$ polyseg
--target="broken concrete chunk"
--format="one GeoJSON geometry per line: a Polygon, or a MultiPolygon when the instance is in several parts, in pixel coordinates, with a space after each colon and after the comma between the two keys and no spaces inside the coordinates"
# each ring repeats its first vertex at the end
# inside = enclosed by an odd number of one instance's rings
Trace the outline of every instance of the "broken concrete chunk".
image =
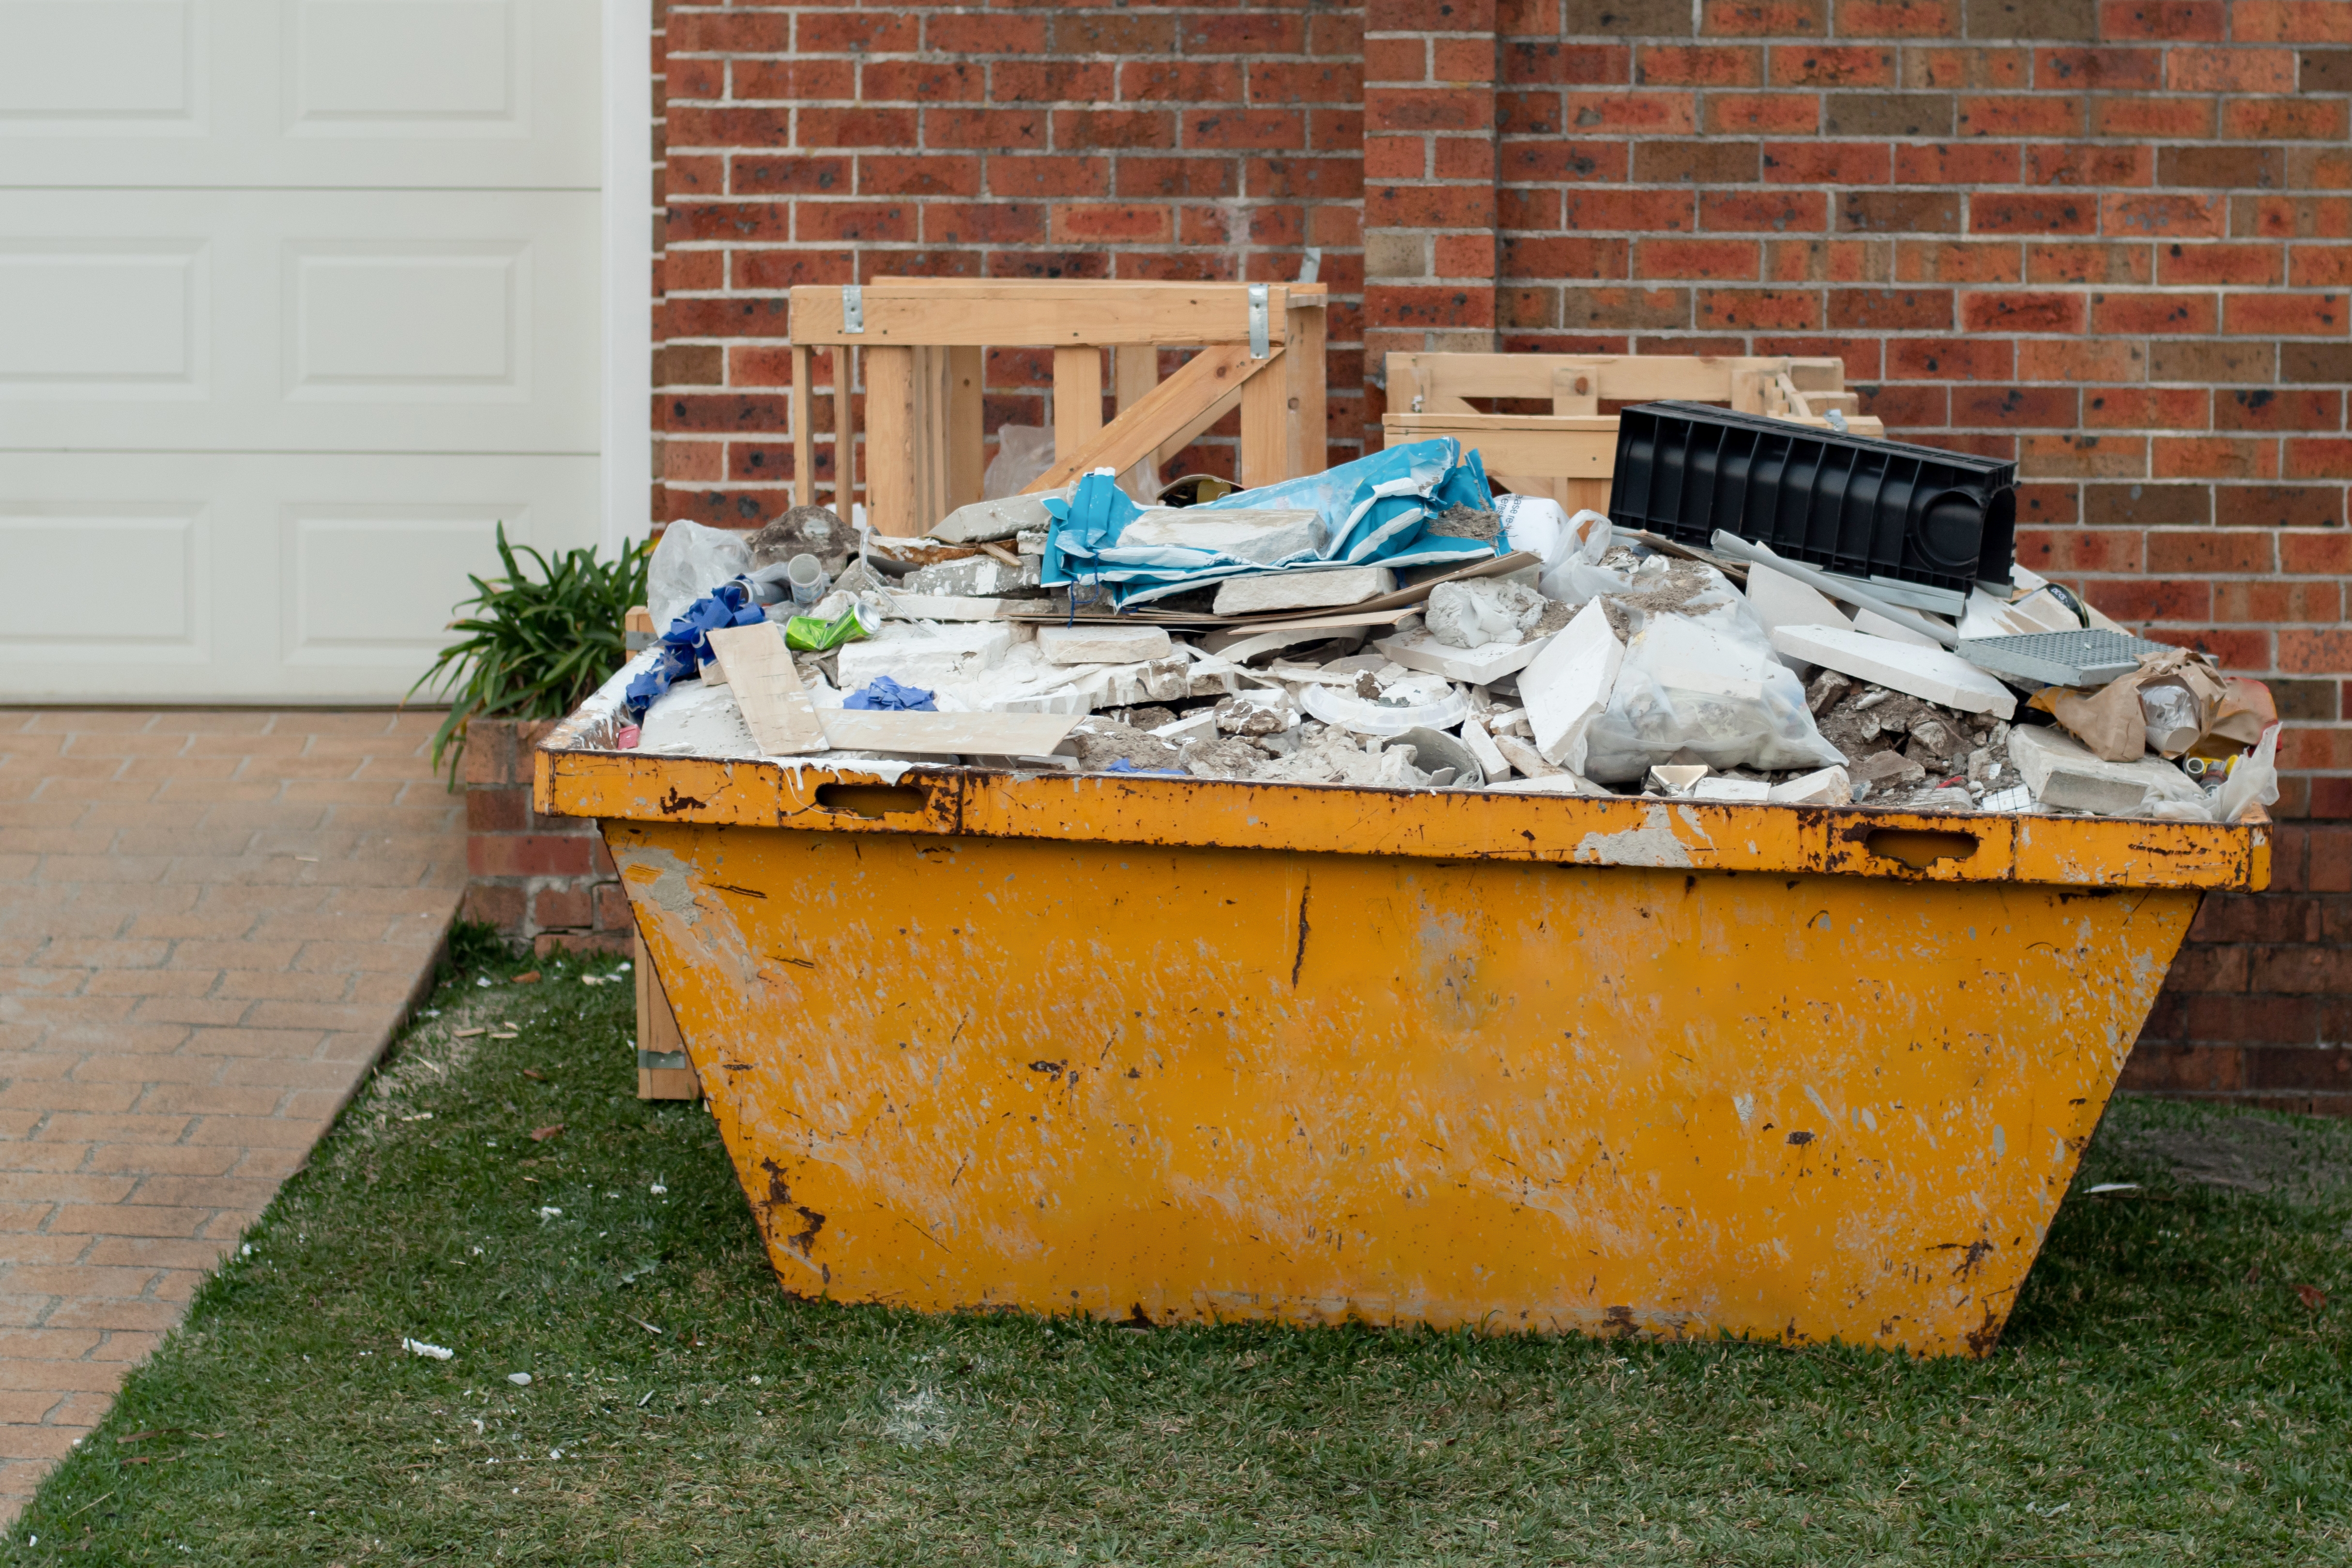
{"type": "Polygon", "coordinates": [[[1590,727],[1606,710],[1625,653],[1610,625],[1601,601],[1596,598],[1562,632],[1551,638],[1517,679],[1531,726],[1536,747],[1544,759],[1574,772],[1582,772],[1590,727]]]}
{"type": "Polygon", "coordinates": [[[1172,653],[1172,642],[1166,629],[1155,625],[1085,622],[1076,624],[1042,626],[1037,632],[1039,653],[1044,662],[1057,664],[1128,664],[1166,658],[1172,653]]]}
{"type": "Polygon", "coordinates": [[[1894,750],[1884,750],[1866,756],[1853,766],[1850,776],[1853,780],[1869,784],[1874,792],[1882,792],[1890,788],[1914,785],[1925,781],[1926,768],[1894,750]]]}
{"type": "Polygon", "coordinates": [[[1489,785],[1508,778],[1514,768],[1499,749],[1497,742],[1478,720],[1465,720],[1460,732],[1463,743],[1477,761],[1489,785]]]}
{"type": "Polygon", "coordinates": [[[1296,568],[1225,579],[1218,587],[1213,612],[1219,615],[1244,615],[1291,610],[1349,606],[1396,591],[1394,571],[1380,565],[1330,568],[1296,568]]]}
{"type": "Polygon", "coordinates": [[[1377,640],[1373,645],[1389,659],[1408,668],[1440,674],[1450,680],[1483,686],[1527,667],[1544,648],[1545,638],[1487,643],[1472,648],[1448,643],[1428,631],[1415,631],[1377,640]]]}
{"type": "Polygon", "coordinates": [[[927,686],[992,670],[1001,664],[1015,641],[1013,628],[1000,622],[928,626],[889,622],[872,638],[845,644],[837,653],[836,682],[845,692],[858,690],[885,674],[903,684],[927,686]]]}
{"type": "Polygon", "coordinates": [[[1150,729],[1150,733],[1180,746],[1188,741],[1213,739],[1220,733],[1216,709],[1202,708],[1150,729]]]}
{"type": "Polygon", "coordinates": [[[1106,770],[1113,761],[1124,759],[1136,768],[1148,770],[1177,768],[1182,754],[1178,745],[1118,721],[1100,716],[1085,719],[1070,734],[1069,740],[1084,768],[1089,771],[1106,770]]]}
{"type": "Polygon", "coordinates": [[[1011,619],[1020,601],[1007,599],[893,592],[887,597],[886,614],[894,619],[967,622],[1011,619]]]}
{"type": "Polygon", "coordinates": [[[1158,507],[1145,510],[1128,524],[1117,541],[1120,549],[1153,545],[1165,545],[1215,552],[1238,559],[1267,564],[1322,550],[1328,532],[1321,513],[1307,508],[1240,508],[1220,509],[1158,507]]]}
{"type": "Polygon", "coordinates": [[[1062,495],[1067,492],[1023,495],[977,502],[957,508],[931,530],[929,538],[945,543],[971,545],[1013,538],[1025,531],[1043,531],[1052,520],[1044,505],[1050,495],[1062,495]]]}
{"type": "Polygon", "coordinates": [[[1028,591],[1032,597],[1041,596],[1042,560],[1035,558],[1023,558],[1020,565],[1010,565],[990,555],[978,555],[916,569],[902,580],[908,593],[970,597],[1001,596],[1028,591]]]}
{"type": "Polygon", "coordinates": [[[1270,736],[1297,727],[1301,716],[1286,693],[1252,693],[1229,695],[1219,702],[1213,711],[1216,729],[1223,733],[1248,737],[1270,736]]]}
{"type": "Polygon", "coordinates": [[[2020,726],[2011,731],[2008,754],[2036,800],[2044,805],[2092,811],[2103,815],[2142,815],[2158,800],[2171,800],[2203,804],[2205,792],[2177,768],[2153,757],[2122,763],[2105,761],[2069,736],[2049,726],[2020,726]]]}
{"type": "Polygon", "coordinates": [[[1696,800],[1727,803],[1761,803],[1769,799],[1771,786],[1764,780],[1716,776],[1701,779],[1690,789],[1690,798],[1696,800]]]}
{"type": "Polygon", "coordinates": [[[1839,807],[1852,802],[1851,780],[1845,768],[1832,766],[1773,786],[1767,798],[1771,803],[1839,807]]]}
{"type": "Polygon", "coordinates": [[[1962,712],[1990,713],[2005,719],[2014,716],[2015,697],[2001,682],[1945,649],[1911,646],[1860,632],[1819,626],[1784,626],[1771,633],[1772,646],[1780,653],[1962,712]]]}
{"type": "Polygon", "coordinates": [[[1515,736],[1496,736],[1492,742],[1513,769],[1529,778],[1544,778],[1560,774],[1565,771],[1542,756],[1535,746],[1515,736]]]}

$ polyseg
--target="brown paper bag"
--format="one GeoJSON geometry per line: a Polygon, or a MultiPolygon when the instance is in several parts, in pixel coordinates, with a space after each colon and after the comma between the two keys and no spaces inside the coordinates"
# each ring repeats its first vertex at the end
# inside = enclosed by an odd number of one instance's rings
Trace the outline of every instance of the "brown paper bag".
{"type": "Polygon", "coordinates": [[[2048,688],[2028,705],[2044,709],[2102,759],[2116,762],[2133,761],[2148,753],[2150,737],[2139,698],[2143,687],[2175,685],[2187,691],[2195,705],[2196,725],[2168,738],[2180,747],[2165,754],[2176,758],[2210,732],[2230,692],[2222,678],[2200,653],[2179,648],[2140,655],[2138,669],[2088,695],[2074,689],[2048,688]]]}

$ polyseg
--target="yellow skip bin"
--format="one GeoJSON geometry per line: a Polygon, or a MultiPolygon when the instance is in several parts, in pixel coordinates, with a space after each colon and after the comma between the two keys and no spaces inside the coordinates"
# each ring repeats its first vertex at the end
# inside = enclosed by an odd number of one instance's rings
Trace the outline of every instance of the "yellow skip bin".
{"type": "Polygon", "coordinates": [[[1003,1308],[1158,1322],[1255,1320],[1851,1342],[1928,1354],[1991,1348],[2204,890],[2265,883],[2267,826],[1969,816],[914,768],[891,778],[772,761],[661,757],[604,749],[593,704],[552,735],[537,759],[541,810],[598,818],[783,1286],[797,1294],[924,1309],[1003,1308]]]}

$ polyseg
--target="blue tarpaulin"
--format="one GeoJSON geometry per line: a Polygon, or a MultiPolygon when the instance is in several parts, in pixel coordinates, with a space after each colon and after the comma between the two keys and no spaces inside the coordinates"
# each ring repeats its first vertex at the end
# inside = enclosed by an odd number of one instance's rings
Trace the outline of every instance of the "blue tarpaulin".
{"type": "Polygon", "coordinates": [[[1320,551],[1303,551],[1274,563],[1244,560],[1212,549],[1167,544],[1120,546],[1120,536],[1141,510],[1107,474],[1087,475],[1068,500],[1048,499],[1045,505],[1051,517],[1041,578],[1047,587],[1097,582],[1111,586],[1119,607],[1141,603],[1239,575],[1338,565],[1411,565],[1467,562],[1494,553],[1491,544],[1473,538],[1427,536],[1425,521],[1459,504],[1489,510],[1495,505],[1477,453],[1464,454],[1454,438],[1443,437],[1391,448],[1321,473],[1229,495],[1190,510],[1203,513],[1267,507],[1312,509],[1324,517],[1328,540],[1320,551]]]}

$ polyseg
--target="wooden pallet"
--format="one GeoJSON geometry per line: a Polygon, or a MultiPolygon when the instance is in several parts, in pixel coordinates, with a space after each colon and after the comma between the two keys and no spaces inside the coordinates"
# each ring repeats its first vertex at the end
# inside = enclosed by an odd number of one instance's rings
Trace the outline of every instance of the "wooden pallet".
{"type": "Polygon", "coordinates": [[[1607,508],[1617,439],[1617,417],[1601,411],[1601,404],[1676,400],[1727,403],[1736,410],[1824,428],[1834,408],[1854,435],[1884,436],[1881,421],[1856,413],[1857,395],[1843,390],[1843,362],[1832,358],[1392,353],[1386,360],[1388,412],[1383,420],[1384,440],[1391,445],[1448,434],[1479,451],[1489,476],[1513,493],[1550,497],[1569,510],[1607,508]],[[1472,400],[1549,402],[1550,414],[1482,413],[1472,400]]]}
{"type": "Polygon", "coordinates": [[[1056,463],[1027,488],[1039,492],[1101,466],[1127,476],[1169,461],[1231,409],[1241,409],[1240,482],[1252,487],[1320,470],[1325,462],[1325,287],[1318,284],[1207,284],[879,278],[857,288],[806,285],[791,289],[792,412],[796,502],[814,505],[816,497],[811,371],[814,350],[831,351],[835,452],[832,505],[845,517],[856,488],[855,375],[848,356],[856,350],[865,377],[866,500],[869,523],[881,535],[918,536],[956,507],[981,498],[983,431],[981,382],[986,346],[1053,348],[1056,463]],[[1102,419],[1104,349],[1112,350],[1118,415],[1107,424],[1102,419]],[[1163,382],[1158,374],[1160,350],[1200,349],[1163,382]],[[1262,309],[1262,329],[1253,334],[1253,303],[1262,309]]]}

